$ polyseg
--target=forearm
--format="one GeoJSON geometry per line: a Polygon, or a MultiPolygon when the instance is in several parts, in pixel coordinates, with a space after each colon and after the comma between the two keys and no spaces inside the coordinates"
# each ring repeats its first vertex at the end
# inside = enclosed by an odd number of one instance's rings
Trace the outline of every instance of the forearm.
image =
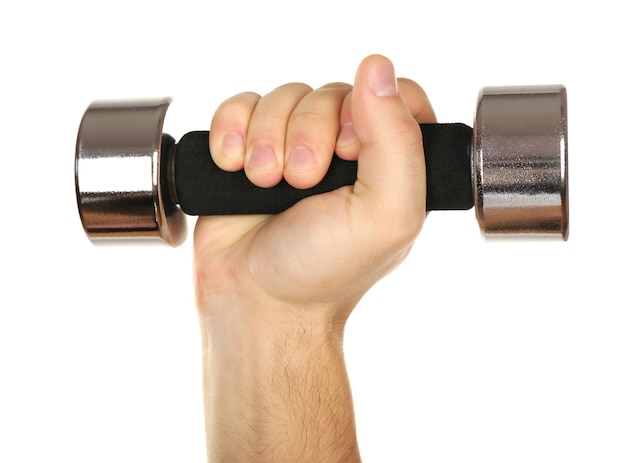
{"type": "Polygon", "coordinates": [[[343,324],[328,321],[311,311],[293,311],[294,316],[278,318],[266,317],[264,311],[254,307],[241,307],[241,302],[233,298],[216,297],[204,302],[210,310],[200,312],[203,339],[205,412],[208,454],[209,462],[234,461],[259,462],[270,461],[293,462],[360,462],[357,444],[351,393],[343,355],[343,324]]]}

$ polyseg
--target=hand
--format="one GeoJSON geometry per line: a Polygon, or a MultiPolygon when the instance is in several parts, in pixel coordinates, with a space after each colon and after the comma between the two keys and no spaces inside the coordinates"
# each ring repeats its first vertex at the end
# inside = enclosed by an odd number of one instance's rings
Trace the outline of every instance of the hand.
{"type": "Polygon", "coordinates": [[[206,309],[206,301],[213,293],[235,292],[271,312],[278,306],[321,309],[343,319],[369,287],[402,261],[422,226],[425,215],[425,171],[419,122],[435,122],[435,115],[422,89],[412,81],[400,78],[396,88],[391,62],[380,56],[371,56],[364,60],[357,72],[354,88],[347,84],[329,84],[315,91],[303,84],[287,84],[262,97],[253,93],[243,93],[224,102],[216,112],[211,129],[210,148],[216,164],[229,172],[244,169],[250,180],[259,186],[270,188],[284,178],[294,187],[305,188],[315,185],[325,174],[333,152],[345,159],[359,160],[356,185],[305,199],[282,214],[275,216],[200,218],[196,229],[195,244],[198,305],[206,309]],[[385,96],[377,97],[369,84],[385,96]]]}
{"type": "Polygon", "coordinates": [[[251,182],[267,188],[283,179],[299,189],[315,185],[325,175],[334,150],[341,158],[359,161],[356,184],[307,198],[276,216],[200,217],[195,230],[195,287],[203,339],[205,412],[209,461],[359,462],[354,413],[342,348],[344,324],[355,305],[370,287],[405,258],[425,219],[425,170],[422,140],[418,122],[435,122],[434,113],[421,87],[406,79],[395,80],[392,62],[381,56],[369,56],[360,65],[353,85],[334,83],[315,90],[303,84],[287,84],[263,97],[247,92],[225,101],[215,114],[210,134],[210,148],[216,164],[227,171],[244,169],[251,182]]]}

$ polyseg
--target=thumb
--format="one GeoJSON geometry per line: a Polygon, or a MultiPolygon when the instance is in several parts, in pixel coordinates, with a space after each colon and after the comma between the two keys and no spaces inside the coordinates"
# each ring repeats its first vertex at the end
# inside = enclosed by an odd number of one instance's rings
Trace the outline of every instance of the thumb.
{"type": "Polygon", "coordinates": [[[392,213],[416,214],[420,227],[425,215],[426,180],[424,155],[421,130],[399,93],[393,63],[382,55],[373,55],[364,59],[357,70],[351,104],[352,121],[355,133],[361,144],[361,149],[358,156],[358,172],[354,193],[367,196],[366,200],[379,210],[383,210],[392,213]]]}

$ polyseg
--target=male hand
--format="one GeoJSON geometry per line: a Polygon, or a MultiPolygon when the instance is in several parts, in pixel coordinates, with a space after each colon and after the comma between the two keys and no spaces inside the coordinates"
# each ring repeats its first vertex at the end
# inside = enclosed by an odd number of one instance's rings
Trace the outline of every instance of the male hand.
{"type": "Polygon", "coordinates": [[[418,122],[435,122],[435,114],[422,89],[414,82],[404,79],[395,80],[392,62],[381,56],[369,56],[359,66],[354,85],[336,83],[314,90],[303,84],[287,84],[262,97],[253,93],[242,93],[224,102],[215,114],[211,129],[210,149],[217,166],[229,171],[244,169],[252,182],[261,187],[271,187],[284,178],[296,188],[308,188],[319,182],[325,174],[334,151],[341,158],[359,161],[356,185],[305,199],[277,216],[205,217],[199,219],[195,232],[196,288],[200,308],[209,310],[207,299],[214,293],[234,292],[256,304],[261,302],[270,313],[276,306],[291,306],[306,310],[322,309],[332,316],[345,317],[368,288],[402,261],[422,226],[425,215],[425,169],[421,135],[418,122]]]}
{"type": "Polygon", "coordinates": [[[215,114],[210,133],[210,150],[217,165],[228,171],[244,170],[251,181],[261,187],[272,187],[284,178],[295,188],[308,188],[322,180],[334,152],[343,159],[359,161],[356,184],[304,199],[276,216],[200,217],[195,230],[195,288],[203,339],[205,411],[209,461],[355,462],[360,460],[350,388],[343,357],[343,330],[349,314],[366,291],[405,258],[424,221],[426,188],[423,146],[419,122],[435,122],[435,115],[424,93],[416,83],[405,79],[396,80],[392,63],[383,56],[367,57],[358,68],[354,85],[335,83],[314,90],[303,84],[287,84],[262,97],[253,93],[241,93],[224,102],[215,114]]]}

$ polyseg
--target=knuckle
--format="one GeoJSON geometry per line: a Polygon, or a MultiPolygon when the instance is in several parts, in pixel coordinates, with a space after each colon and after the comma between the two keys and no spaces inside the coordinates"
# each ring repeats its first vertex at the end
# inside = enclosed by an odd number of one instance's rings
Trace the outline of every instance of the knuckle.
{"type": "Polygon", "coordinates": [[[324,122],[327,118],[327,116],[324,112],[312,107],[308,107],[304,108],[299,108],[292,113],[289,121],[290,125],[300,126],[304,127],[317,126],[320,122],[324,122]]]}
{"type": "Polygon", "coordinates": [[[241,112],[251,110],[261,97],[259,94],[252,92],[242,92],[227,99],[220,104],[216,110],[216,114],[227,114],[232,111],[241,112]]]}
{"type": "Polygon", "coordinates": [[[422,86],[413,80],[412,80],[408,78],[398,78],[398,83],[402,88],[409,89],[426,97],[426,93],[422,86]]]}
{"type": "Polygon", "coordinates": [[[333,92],[338,91],[345,92],[343,91],[348,91],[352,89],[352,85],[347,83],[341,82],[332,82],[324,85],[318,88],[316,91],[331,91],[333,92]]]}
{"type": "Polygon", "coordinates": [[[271,93],[295,92],[301,94],[305,94],[309,93],[313,90],[311,86],[305,83],[299,82],[292,82],[283,84],[275,88],[271,93]]]}

